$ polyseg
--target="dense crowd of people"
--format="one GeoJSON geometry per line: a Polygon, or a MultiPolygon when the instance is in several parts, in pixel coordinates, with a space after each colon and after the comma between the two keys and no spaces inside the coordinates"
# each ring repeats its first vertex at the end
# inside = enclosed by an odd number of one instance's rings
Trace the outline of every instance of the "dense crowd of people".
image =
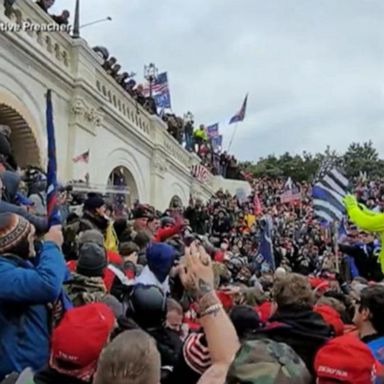
{"type": "MultiPolygon", "coordinates": [[[[219,191],[207,202],[192,198],[187,208],[173,207],[164,212],[138,202],[123,216],[115,211],[106,198],[95,193],[79,196],[69,188],[60,188],[58,197],[63,225],[49,227],[46,215],[46,177],[41,170],[31,167],[21,172],[13,158],[6,127],[0,133],[1,171],[0,246],[0,382],[37,384],[86,383],[106,384],[119,383],[171,384],[180,382],[193,384],[254,383],[379,383],[384,357],[384,291],[382,270],[379,263],[380,243],[376,236],[362,231],[350,222],[342,234],[314,218],[310,194],[311,186],[305,183],[298,186],[301,196],[291,201],[283,200],[287,184],[284,179],[254,179],[251,196],[231,196],[228,192],[219,191]],[[72,212],[70,200],[82,205],[82,212],[72,212]]],[[[345,203],[351,219],[355,219],[359,204],[365,204],[375,218],[376,232],[383,227],[384,182],[379,181],[355,182],[355,197],[347,196],[345,203]]]]}
{"type": "MultiPolygon", "coordinates": [[[[343,199],[347,215],[344,222],[329,224],[317,219],[312,206],[311,187],[308,183],[295,184],[298,194],[288,193],[292,188],[281,178],[253,178],[251,196],[234,196],[220,189],[209,201],[191,198],[187,207],[171,207],[164,212],[140,201],[123,212],[104,196],[96,193],[80,194],[65,186],[58,187],[57,200],[62,225],[50,225],[47,215],[47,177],[41,169],[30,167],[21,171],[12,152],[9,126],[0,127],[0,384],[15,384],[213,384],[320,383],[377,384],[383,382],[384,346],[384,254],[380,247],[384,236],[384,180],[355,180],[352,193],[343,199]]],[[[203,125],[195,130],[193,124],[169,114],[164,117],[173,136],[202,159],[202,163],[214,173],[230,178],[242,177],[236,159],[227,153],[214,153],[203,125]]],[[[130,80],[112,58],[106,58],[103,68],[125,88],[130,80]]],[[[131,82],[127,92],[143,104],[143,90],[131,82]]],[[[38,1],[46,12],[54,0],[38,1]]]]}

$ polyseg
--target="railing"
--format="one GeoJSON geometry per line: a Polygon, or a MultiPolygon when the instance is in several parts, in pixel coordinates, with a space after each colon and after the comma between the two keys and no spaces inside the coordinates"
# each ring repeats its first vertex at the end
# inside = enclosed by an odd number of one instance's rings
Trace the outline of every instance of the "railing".
{"type": "Polygon", "coordinates": [[[176,162],[182,163],[186,167],[190,169],[192,165],[193,156],[181,146],[179,142],[166,131],[165,123],[163,124],[158,123],[156,128],[161,130],[160,140],[159,144],[163,147],[168,155],[174,158],[176,162]]]}
{"type": "Polygon", "coordinates": [[[75,192],[81,192],[85,193],[94,192],[98,192],[104,194],[114,194],[129,195],[130,193],[129,188],[125,187],[116,186],[91,183],[87,184],[88,183],[80,183],[72,182],[70,184],[75,192]]]}
{"type": "Polygon", "coordinates": [[[139,130],[148,137],[151,135],[151,123],[147,112],[132,98],[129,95],[119,84],[100,67],[96,75],[96,82],[95,86],[100,95],[102,95],[105,100],[113,110],[129,123],[139,130]]]}
{"type": "Polygon", "coordinates": [[[38,26],[47,25],[54,25],[54,20],[31,1],[16,1],[12,11],[8,12],[4,9],[3,0],[0,3],[0,23],[7,28],[0,33],[7,35],[12,40],[18,40],[21,46],[24,46],[27,51],[32,55],[41,54],[45,59],[49,59],[55,66],[59,66],[60,70],[68,73],[72,72],[71,51],[71,37],[66,33],[53,33],[48,31],[38,30],[38,26]]]}

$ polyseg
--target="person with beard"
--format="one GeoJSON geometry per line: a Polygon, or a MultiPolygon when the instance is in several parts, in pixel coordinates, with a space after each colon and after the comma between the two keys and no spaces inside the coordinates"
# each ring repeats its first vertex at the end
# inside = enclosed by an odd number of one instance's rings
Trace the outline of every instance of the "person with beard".
{"type": "Polygon", "coordinates": [[[320,314],[316,313],[312,310],[314,302],[314,296],[307,279],[303,276],[298,274],[292,273],[280,279],[276,280],[272,289],[272,296],[278,307],[273,316],[269,320],[271,324],[261,331],[260,334],[265,336],[272,340],[284,343],[290,346],[301,358],[305,363],[309,371],[313,373],[313,363],[315,355],[318,350],[331,336],[333,331],[325,322],[320,314]]]}
{"type": "Polygon", "coordinates": [[[57,308],[56,304],[60,302],[61,309],[66,309],[69,304],[61,295],[63,283],[67,272],[63,256],[60,249],[63,241],[61,227],[57,226],[52,227],[46,234],[37,258],[34,246],[35,229],[26,219],[12,213],[0,214],[0,343],[0,380],[12,372],[22,372],[25,368],[30,367],[35,370],[42,368],[47,360],[49,351],[49,334],[54,312],[57,308]]]}
{"type": "Polygon", "coordinates": [[[106,203],[101,195],[94,193],[89,193],[87,198],[84,203],[83,208],[83,216],[79,219],[65,227],[65,247],[68,251],[68,253],[73,253],[73,248],[76,244],[76,238],[78,234],[87,230],[95,229],[102,233],[104,238],[104,246],[107,251],[117,251],[118,240],[115,234],[112,221],[106,216],[106,203]]]}

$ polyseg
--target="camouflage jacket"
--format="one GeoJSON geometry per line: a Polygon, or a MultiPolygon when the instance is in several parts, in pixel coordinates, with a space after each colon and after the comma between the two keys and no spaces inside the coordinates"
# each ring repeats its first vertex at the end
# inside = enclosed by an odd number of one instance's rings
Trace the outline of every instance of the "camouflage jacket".
{"type": "Polygon", "coordinates": [[[107,293],[102,277],[89,277],[81,275],[77,273],[72,273],[70,280],[64,283],[64,287],[74,306],[75,307],[94,302],[102,301],[107,293]]]}

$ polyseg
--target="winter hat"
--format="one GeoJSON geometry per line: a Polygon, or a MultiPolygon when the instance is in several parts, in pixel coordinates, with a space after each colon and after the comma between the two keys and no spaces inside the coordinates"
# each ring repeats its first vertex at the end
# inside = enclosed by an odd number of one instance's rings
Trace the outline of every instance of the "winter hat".
{"type": "Polygon", "coordinates": [[[198,332],[192,332],[187,338],[184,343],[182,352],[185,362],[191,370],[199,374],[199,376],[203,375],[206,370],[212,365],[212,363],[206,339],[204,333],[198,332]]]}
{"type": "Polygon", "coordinates": [[[254,333],[257,329],[261,328],[263,324],[259,317],[258,313],[250,306],[243,305],[239,305],[232,308],[230,314],[230,318],[233,324],[240,339],[250,334],[250,333],[254,333]]]}
{"type": "Polygon", "coordinates": [[[92,230],[87,230],[80,233],[77,241],[79,249],[83,244],[88,243],[92,243],[97,245],[103,248],[104,246],[104,238],[103,234],[99,231],[95,229],[90,229],[92,230]]]}
{"type": "Polygon", "coordinates": [[[104,249],[96,244],[90,243],[85,243],[80,247],[79,252],[79,258],[76,271],[80,274],[84,276],[93,277],[102,277],[104,268],[107,266],[107,262],[106,255],[104,249]]]}
{"type": "Polygon", "coordinates": [[[227,377],[226,384],[263,384],[267,383],[272,384],[309,384],[313,381],[304,363],[291,347],[283,343],[279,343],[268,339],[261,339],[259,340],[251,340],[244,343],[238,352],[235,359],[230,368],[227,377]]]}
{"type": "Polygon", "coordinates": [[[176,253],[175,249],[169,245],[164,243],[151,243],[148,247],[146,253],[147,260],[149,268],[159,281],[163,283],[167,277],[173,265],[176,253]]]}
{"type": "Polygon", "coordinates": [[[161,227],[164,227],[168,225],[174,225],[176,224],[176,220],[172,217],[166,216],[161,218],[161,227]]]}
{"type": "Polygon", "coordinates": [[[360,384],[376,383],[376,374],[379,366],[369,348],[354,334],[349,333],[331,340],[319,350],[315,358],[314,366],[317,376],[319,384],[326,384],[330,380],[337,381],[341,383],[360,384]]]}
{"type": "Polygon", "coordinates": [[[149,206],[141,205],[139,205],[133,212],[133,218],[136,219],[143,218],[147,218],[151,219],[154,217],[154,213],[149,206]]]}
{"type": "Polygon", "coordinates": [[[105,202],[102,196],[102,195],[95,193],[89,193],[87,198],[85,202],[84,203],[83,209],[86,211],[92,211],[101,207],[106,204],[105,203],[105,202]]]}
{"type": "Polygon", "coordinates": [[[68,376],[75,377],[84,381],[88,382],[95,372],[99,356],[103,348],[106,344],[115,324],[115,318],[112,312],[105,303],[93,303],[86,305],[74,308],[67,311],[57,327],[53,331],[51,341],[51,352],[49,366],[59,372],[68,376]]]}
{"type": "Polygon", "coordinates": [[[6,253],[10,250],[15,247],[24,240],[26,240],[31,230],[31,224],[27,220],[20,216],[12,213],[4,213],[0,215],[0,254],[6,253]]]}
{"type": "Polygon", "coordinates": [[[105,304],[111,309],[117,319],[124,315],[123,304],[119,302],[119,301],[116,297],[109,294],[107,296],[106,294],[102,300],[102,302],[105,304]]]}

